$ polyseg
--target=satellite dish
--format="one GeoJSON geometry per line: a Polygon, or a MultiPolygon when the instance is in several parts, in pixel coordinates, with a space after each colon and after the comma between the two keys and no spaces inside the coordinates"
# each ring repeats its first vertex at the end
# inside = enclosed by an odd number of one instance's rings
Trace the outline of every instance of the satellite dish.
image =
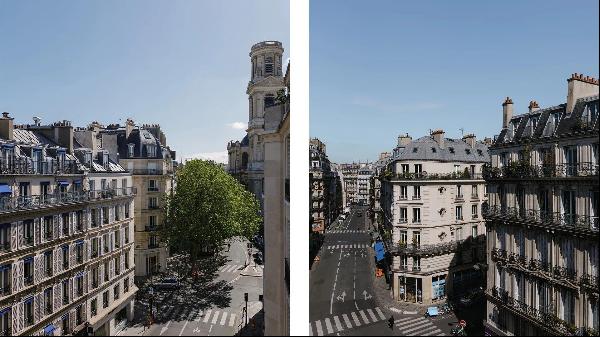
{"type": "Polygon", "coordinates": [[[36,126],[39,126],[41,121],[41,118],[40,118],[36,116],[34,116],[33,119],[36,126]]]}

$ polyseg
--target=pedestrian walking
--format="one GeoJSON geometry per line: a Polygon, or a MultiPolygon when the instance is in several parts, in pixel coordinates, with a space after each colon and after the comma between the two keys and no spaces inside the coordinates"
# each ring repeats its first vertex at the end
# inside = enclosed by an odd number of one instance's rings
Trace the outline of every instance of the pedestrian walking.
{"type": "Polygon", "coordinates": [[[226,244],[228,245],[228,252],[229,252],[231,247],[231,243],[226,244]]]}
{"type": "Polygon", "coordinates": [[[393,315],[391,315],[390,319],[388,321],[388,325],[390,329],[393,329],[394,323],[395,321],[393,315]]]}

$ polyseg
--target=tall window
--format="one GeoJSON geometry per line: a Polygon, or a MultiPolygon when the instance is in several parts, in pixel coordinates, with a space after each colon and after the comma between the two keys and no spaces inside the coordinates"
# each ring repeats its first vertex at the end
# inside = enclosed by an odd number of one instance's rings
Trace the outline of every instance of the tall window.
{"type": "Polygon", "coordinates": [[[135,144],[131,144],[133,143],[129,144],[128,145],[128,156],[130,157],[134,157],[134,150],[135,144]]]}
{"type": "Polygon", "coordinates": [[[478,196],[478,192],[477,185],[472,185],[472,197],[475,198],[478,196]]]}
{"type": "Polygon", "coordinates": [[[400,199],[402,200],[407,199],[407,186],[403,185],[401,186],[400,187],[400,199]]]}
{"type": "Polygon", "coordinates": [[[414,186],[413,199],[417,199],[417,200],[421,199],[420,188],[420,186],[414,186]]]}
{"type": "Polygon", "coordinates": [[[420,176],[422,172],[422,164],[414,164],[415,174],[416,176],[420,176]]]}
{"type": "Polygon", "coordinates": [[[474,204],[473,206],[472,204],[472,218],[474,219],[478,218],[478,205],[474,204]]]}
{"type": "Polygon", "coordinates": [[[456,206],[456,220],[463,220],[462,210],[462,206],[456,206]]]}
{"type": "Polygon", "coordinates": [[[420,269],[421,271],[421,266],[420,262],[421,258],[416,256],[414,257],[413,258],[413,270],[419,271],[420,269]]]}
{"type": "Polygon", "coordinates": [[[418,246],[420,246],[420,236],[421,236],[419,231],[414,231],[413,234],[413,245],[418,246]]]}
{"type": "Polygon", "coordinates": [[[407,231],[403,230],[404,231],[400,231],[400,243],[402,244],[406,244],[407,242],[407,231]]]}
{"type": "Polygon", "coordinates": [[[413,208],[413,223],[421,223],[420,210],[420,208],[413,208]]]}
{"type": "Polygon", "coordinates": [[[474,226],[472,226],[472,231],[471,235],[474,239],[475,238],[478,236],[478,229],[476,225],[474,226]]]}
{"type": "Polygon", "coordinates": [[[409,173],[409,164],[401,164],[402,172],[403,173],[409,173]]]}
{"type": "Polygon", "coordinates": [[[566,168],[566,172],[565,172],[567,176],[573,176],[577,175],[577,147],[575,146],[571,146],[569,147],[564,147],[564,151],[566,168]]]}
{"type": "Polygon", "coordinates": [[[150,158],[155,158],[157,154],[157,149],[156,145],[146,145],[147,153],[147,157],[150,158]]]}
{"type": "Polygon", "coordinates": [[[403,207],[401,208],[400,209],[400,222],[403,223],[407,222],[407,208],[403,207]]]}
{"type": "Polygon", "coordinates": [[[567,224],[573,224],[576,219],[576,198],[575,191],[571,190],[567,190],[562,192],[562,208],[564,220],[567,224]]]}
{"type": "Polygon", "coordinates": [[[457,198],[462,198],[463,196],[462,190],[462,186],[461,185],[457,185],[457,198]]]}
{"type": "Polygon", "coordinates": [[[274,66],[274,62],[273,57],[269,56],[265,58],[265,75],[273,75],[274,66]]]}

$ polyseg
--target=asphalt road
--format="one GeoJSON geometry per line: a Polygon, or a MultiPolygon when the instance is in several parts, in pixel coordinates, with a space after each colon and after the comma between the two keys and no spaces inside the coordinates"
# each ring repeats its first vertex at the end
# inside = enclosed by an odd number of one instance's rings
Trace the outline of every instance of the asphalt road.
{"type": "Polygon", "coordinates": [[[186,291],[181,291],[166,295],[165,301],[158,301],[158,307],[155,311],[157,318],[155,323],[148,329],[144,329],[142,320],[122,331],[119,335],[185,336],[208,336],[212,335],[219,336],[234,335],[243,324],[244,293],[249,292],[248,311],[251,319],[255,313],[262,309],[262,303],[258,301],[258,295],[262,294],[263,278],[259,277],[244,276],[240,275],[246,262],[246,242],[233,242],[230,251],[225,253],[227,258],[226,263],[218,267],[218,276],[214,283],[219,285],[207,297],[207,303],[197,303],[186,297],[186,291]]]}
{"type": "Polygon", "coordinates": [[[326,233],[320,254],[320,261],[315,264],[310,274],[310,335],[326,335],[330,334],[345,335],[392,335],[392,330],[387,326],[390,315],[384,308],[378,306],[373,289],[372,275],[374,271],[371,261],[374,257],[369,235],[366,211],[367,207],[357,207],[353,208],[347,220],[330,227],[326,233]],[[356,216],[359,210],[363,212],[362,216],[356,216]]]}
{"type": "Polygon", "coordinates": [[[411,314],[392,312],[383,303],[390,303],[390,299],[377,299],[374,289],[374,252],[370,242],[369,225],[365,207],[355,206],[351,211],[351,216],[345,221],[332,225],[325,234],[325,239],[319,255],[321,260],[315,263],[310,273],[310,336],[328,335],[369,336],[405,336],[416,335],[437,336],[450,335],[450,331],[457,321],[456,317],[451,314],[441,317],[423,317],[422,311],[417,308],[411,314]],[[393,315],[394,321],[393,329],[389,327],[389,319],[393,315]],[[363,214],[360,218],[356,214],[359,209],[363,214]]]}

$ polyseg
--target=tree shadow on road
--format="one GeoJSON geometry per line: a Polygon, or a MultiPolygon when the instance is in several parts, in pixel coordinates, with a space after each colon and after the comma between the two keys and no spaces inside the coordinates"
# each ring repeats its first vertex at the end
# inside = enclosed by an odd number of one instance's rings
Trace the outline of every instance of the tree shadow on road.
{"type": "Polygon", "coordinates": [[[222,308],[228,308],[231,302],[231,291],[233,287],[227,282],[223,280],[217,280],[219,268],[225,265],[229,260],[225,257],[219,254],[212,256],[206,256],[192,268],[188,257],[180,255],[172,256],[167,272],[154,275],[143,280],[137,280],[139,290],[136,296],[135,315],[135,321],[137,325],[143,324],[148,320],[150,309],[150,302],[153,301],[154,323],[164,323],[170,320],[177,321],[183,321],[195,318],[197,313],[213,307],[222,308]],[[162,289],[156,285],[152,301],[150,288],[158,283],[166,276],[176,276],[181,281],[178,289],[162,289]]]}

